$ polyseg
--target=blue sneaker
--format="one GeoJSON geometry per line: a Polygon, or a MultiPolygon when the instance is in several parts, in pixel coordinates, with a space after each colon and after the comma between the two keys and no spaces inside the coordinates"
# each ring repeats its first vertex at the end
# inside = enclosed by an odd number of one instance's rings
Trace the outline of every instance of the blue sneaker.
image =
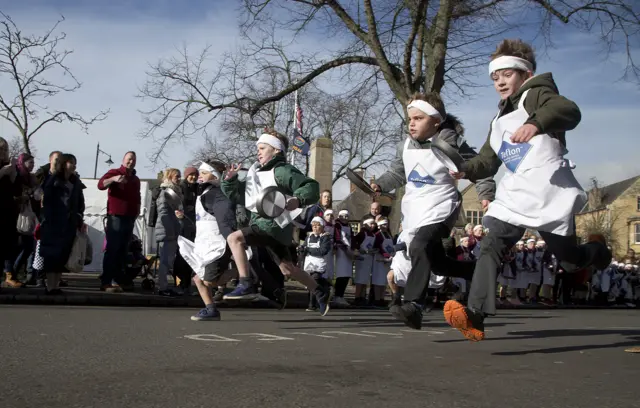
{"type": "Polygon", "coordinates": [[[257,295],[253,287],[251,286],[246,286],[240,282],[233,291],[223,296],[223,300],[254,300],[257,295]]]}
{"type": "Polygon", "coordinates": [[[326,316],[330,309],[331,293],[330,288],[322,288],[318,287],[315,292],[315,296],[318,304],[318,310],[322,316],[326,316]]]}
{"type": "Polygon", "coordinates": [[[196,315],[192,316],[191,315],[191,320],[194,321],[219,321],[221,318],[220,312],[216,309],[214,309],[202,308],[196,315]]]}

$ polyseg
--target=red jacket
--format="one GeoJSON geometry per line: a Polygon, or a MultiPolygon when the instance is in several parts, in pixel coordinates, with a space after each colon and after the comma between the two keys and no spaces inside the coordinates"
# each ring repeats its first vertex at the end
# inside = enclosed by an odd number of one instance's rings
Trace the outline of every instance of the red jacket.
{"type": "Polygon", "coordinates": [[[128,174],[126,167],[122,166],[119,168],[110,170],[98,181],[98,190],[108,190],[107,214],[111,215],[128,216],[138,217],[140,210],[141,203],[140,184],[140,180],[135,174],[135,170],[128,174]],[[124,175],[127,183],[113,183],[105,188],[104,181],[110,178],[119,175],[124,175]]]}

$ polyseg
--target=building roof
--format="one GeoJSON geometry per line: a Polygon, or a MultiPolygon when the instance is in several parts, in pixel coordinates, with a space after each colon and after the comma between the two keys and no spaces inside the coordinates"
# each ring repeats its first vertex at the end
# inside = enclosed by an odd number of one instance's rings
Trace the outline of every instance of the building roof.
{"type": "Polygon", "coordinates": [[[587,192],[589,199],[587,203],[581,212],[586,212],[601,209],[611,204],[627,190],[640,179],[640,175],[627,179],[602,187],[598,188],[598,192],[600,195],[600,199],[595,202],[591,198],[595,192],[595,189],[591,189],[587,192]]]}

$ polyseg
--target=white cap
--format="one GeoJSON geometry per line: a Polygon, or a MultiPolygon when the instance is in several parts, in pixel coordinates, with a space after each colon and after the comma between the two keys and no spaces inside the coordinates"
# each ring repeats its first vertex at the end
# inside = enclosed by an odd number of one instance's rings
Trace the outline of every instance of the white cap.
{"type": "Polygon", "coordinates": [[[527,243],[535,243],[536,241],[535,239],[531,238],[527,240],[527,243]]]}
{"type": "Polygon", "coordinates": [[[330,209],[327,209],[324,213],[325,217],[327,215],[333,215],[334,213],[334,211],[330,209]]]}
{"type": "Polygon", "coordinates": [[[323,227],[325,224],[324,218],[317,216],[313,218],[311,222],[317,222],[321,224],[323,227]]]}
{"type": "Polygon", "coordinates": [[[377,223],[379,226],[384,225],[388,225],[388,220],[386,219],[384,219],[377,222],[377,223]]]}
{"type": "Polygon", "coordinates": [[[349,211],[345,209],[341,210],[340,210],[338,214],[340,215],[338,216],[346,215],[344,216],[349,216],[349,211]]]}
{"type": "Polygon", "coordinates": [[[375,223],[375,220],[373,218],[369,218],[362,222],[364,223],[362,224],[371,225],[375,223]]]}

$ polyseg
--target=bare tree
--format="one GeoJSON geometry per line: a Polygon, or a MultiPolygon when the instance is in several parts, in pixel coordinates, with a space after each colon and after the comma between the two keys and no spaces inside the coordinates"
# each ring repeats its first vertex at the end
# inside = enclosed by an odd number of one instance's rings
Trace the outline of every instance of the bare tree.
{"type": "Polygon", "coordinates": [[[76,92],[81,85],[64,61],[73,51],[60,49],[61,42],[67,37],[64,33],[57,33],[59,24],[65,19],[63,17],[42,35],[27,35],[21,32],[12,19],[0,11],[1,20],[0,24],[0,75],[12,83],[14,91],[0,93],[0,116],[14,125],[19,133],[24,152],[32,154],[31,138],[46,125],[53,122],[61,123],[67,121],[78,124],[86,132],[89,125],[106,118],[108,111],[103,111],[91,118],[84,118],[80,115],[67,111],[50,109],[45,101],[63,92],[76,92]],[[53,82],[50,77],[63,75],[66,81],[53,82]]]}
{"type": "Polygon", "coordinates": [[[608,244],[615,248],[619,244],[618,240],[619,226],[617,226],[620,215],[618,211],[611,205],[607,205],[604,200],[605,196],[600,183],[596,177],[592,177],[590,181],[591,187],[588,193],[588,202],[585,212],[577,216],[576,228],[580,237],[586,241],[591,234],[600,234],[604,236],[608,244]]]}
{"type": "Polygon", "coordinates": [[[14,137],[9,140],[8,139],[9,149],[9,157],[13,159],[13,158],[17,158],[20,154],[24,152],[24,146],[21,138],[19,137],[14,137]]]}
{"type": "Polygon", "coordinates": [[[626,77],[636,80],[640,79],[640,69],[632,58],[631,44],[640,36],[640,3],[630,0],[442,0],[435,2],[419,0],[244,0],[244,19],[241,26],[244,44],[238,51],[213,62],[208,47],[196,54],[190,54],[184,45],[176,57],[160,61],[149,68],[147,81],[140,89],[140,97],[152,101],[152,107],[141,112],[147,124],[140,136],[156,140],[159,147],[151,159],[157,161],[168,142],[205,134],[209,126],[221,118],[221,112],[234,112],[252,118],[265,112],[265,108],[308,86],[322,76],[341,84],[348,93],[367,83],[373,83],[383,92],[390,92],[403,109],[414,92],[442,92],[446,84],[451,92],[467,95],[477,86],[469,75],[486,66],[486,59],[497,38],[525,25],[539,28],[539,33],[550,47],[557,23],[571,25],[600,39],[608,51],[623,50],[627,57],[626,77]],[[315,49],[294,50],[296,37],[306,31],[323,32],[326,40],[315,49]],[[265,74],[277,74],[280,79],[277,87],[262,87],[265,74]],[[325,51],[333,43],[343,44],[346,38],[349,42],[338,50],[325,51]],[[279,40],[288,30],[289,43],[279,40]]]}

